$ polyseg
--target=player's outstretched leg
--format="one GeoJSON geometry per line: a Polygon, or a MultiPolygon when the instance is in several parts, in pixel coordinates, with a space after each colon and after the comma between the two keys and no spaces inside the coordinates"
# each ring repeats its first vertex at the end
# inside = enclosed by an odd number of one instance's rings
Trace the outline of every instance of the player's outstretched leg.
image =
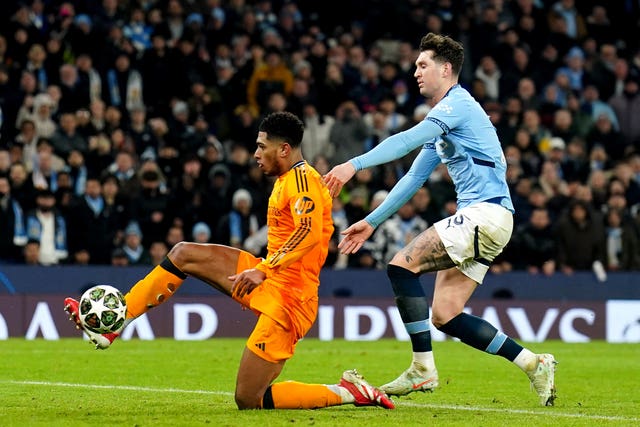
{"type": "Polygon", "coordinates": [[[79,302],[71,297],[67,297],[64,301],[64,309],[69,315],[69,319],[75,323],[77,329],[83,330],[91,342],[95,344],[96,349],[107,349],[111,344],[119,335],[118,333],[112,333],[100,334],[93,332],[86,328],[84,326],[80,320],[79,315],[79,302]]]}
{"type": "Polygon", "coordinates": [[[364,378],[355,369],[345,371],[340,381],[339,385],[348,391],[355,399],[354,404],[357,406],[380,406],[387,409],[394,409],[395,405],[384,392],[366,382],[364,378]]]}
{"type": "Polygon", "coordinates": [[[429,369],[414,360],[410,367],[406,370],[396,379],[379,387],[384,392],[389,395],[403,396],[415,391],[432,392],[439,385],[437,368],[429,369]]]}
{"type": "Polygon", "coordinates": [[[429,314],[429,304],[419,279],[420,275],[393,264],[388,264],[387,273],[393,288],[397,307],[411,341],[413,353],[412,364],[398,378],[380,387],[386,394],[401,396],[417,391],[433,391],[438,385],[438,374],[435,364],[431,342],[429,314]]]}
{"type": "Polygon", "coordinates": [[[552,354],[536,354],[537,360],[534,369],[526,372],[531,382],[532,387],[538,395],[542,406],[553,406],[556,398],[555,377],[555,370],[557,362],[552,354]]]}

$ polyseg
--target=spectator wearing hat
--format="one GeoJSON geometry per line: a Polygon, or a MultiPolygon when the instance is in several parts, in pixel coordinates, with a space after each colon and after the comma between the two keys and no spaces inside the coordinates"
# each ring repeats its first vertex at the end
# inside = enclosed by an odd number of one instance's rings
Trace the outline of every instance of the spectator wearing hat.
{"type": "Polygon", "coordinates": [[[65,40],[71,48],[72,52],[76,55],[85,54],[93,54],[101,42],[99,38],[100,35],[94,24],[94,20],[89,14],[78,14],[73,19],[72,25],[69,28],[65,40]]]}
{"type": "Polygon", "coordinates": [[[53,99],[49,94],[41,93],[34,96],[26,96],[23,103],[18,112],[16,122],[19,125],[23,120],[27,119],[31,120],[35,124],[36,134],[39,138],[50,138],[56,130],[57,125],[53,118],[53,114],[56,107],[53,99]]]}
{"type": "Polygon", "coordinates": [[[234,192],[232,199],[232,207],[231,211],[220,219],[216,232],[215,242],[217,243],[242,249],[244,241],[259,230],[259,224],[256,215],[252,213],[252,198],[249,192],[244,189],[239,189],[234,192]]]}
{"type": "Polygon", "coordinates": [[[151,262],[151,258],[149,252],[142,244],[143,234],[137,222],[133,221],[125,228],[124,235],[124,242],[121,248],[124,252],[130,265],[149,265],[151,262]]]}
{"type": "Polygon", "coordinates": [[[36,208],[27,213],[25,220],[28,239],[39,242],[39,251],[38,260],[41,265],[53,265],[58,264],[65,260],[68,255],[67,242],[67,223],[65,219],[56,208],[56,201],[54,193],[51,189],[41,189],[36,196],[36,208]]]}
{"type": "Polygon", "coordinates": [[[229,43],[232,36],[231,33],[234,23],[228,21],[227,16],[227,11],[221,7],[212,7],[206,30],[204,34],[208,47],[211,52],[214,52],[219,44],[225,43],[229,43]]]}
{"type": "Polygon", "coordinates": [[[572,91],[581,92],[588,78],[588,74],[585,70],[585,57],[583,51],[579,47],[575,46],[568,51],[565,57],[565,66],[561,67],[559,70],[567,75],[569,82],[569,86],[572,91]]]}
{"type": "Polygon", "coordinates": [[[211,230],[208,224],[204,222],[200,221],[195,224],[192,229],[192,240],[197,243],[210,243],[211,235],[211,230]]]}
{"type": "MultiPolygon", "coordinates": [[[[205,21],[201,13],[194,12],[189,14],[185,20],[185,24],[182,37],[191,39],[196,46],[204,46],[206,42],[205,31],[205,21]]],[[[223,38],[218,38],[219,43],[223,38]]]]}

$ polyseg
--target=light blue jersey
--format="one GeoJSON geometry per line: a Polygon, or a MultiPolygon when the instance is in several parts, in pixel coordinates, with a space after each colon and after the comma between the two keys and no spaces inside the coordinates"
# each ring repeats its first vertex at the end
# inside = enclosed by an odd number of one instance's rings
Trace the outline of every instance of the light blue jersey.
{"type": "Polygon", "coordinates": [[[402,157],[421,145],[423,146],[408,172],[395,186],[381,205],[365,218],[375,228],[407,202],[423,184],[440,162],[445,164],[455,186],[458,209],[481,202],[487,201],[501,205],[513,213],[514,210],[506,180],[506,161],[495,129],[486,113],[468,91],[459,85],[454,85],[442,100],[435,105],[424,120],[410,129],[391,136],[370,151],[351,160],[354,167],[358,170],[389,162],[402,157]]]}

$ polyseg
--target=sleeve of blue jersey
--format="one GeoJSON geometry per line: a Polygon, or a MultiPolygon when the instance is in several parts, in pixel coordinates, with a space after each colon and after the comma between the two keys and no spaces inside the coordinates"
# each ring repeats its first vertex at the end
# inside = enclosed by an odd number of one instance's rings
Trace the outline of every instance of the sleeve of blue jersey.
{"type": "Polygon", "coordinates": [[[442,134],[442,129],[436,124],[428,120],[424,120],[407,130],[396,134],[387,138],[377,146],[371,150],[350,160],[357,171],[392,161],[402,157],[429,140],[442,134]]]}

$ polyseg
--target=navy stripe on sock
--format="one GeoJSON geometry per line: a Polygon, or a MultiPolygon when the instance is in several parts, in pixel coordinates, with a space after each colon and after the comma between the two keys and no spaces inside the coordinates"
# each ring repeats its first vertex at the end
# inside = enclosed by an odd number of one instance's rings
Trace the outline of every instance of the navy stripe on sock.
{"type": "Polygon", "coordinates": [[[266,390],[263,396],[262,407],[264,409],[275,409],[275,407],[272,395],[272,390],[270,385],[266,390]]]}
{"type": "Polygon", "coordinates": [[[183,280],[187,278],[187,275],[180,270],[173,264],[171,260],[166,257],[165,258],[160,264],[161,267],[183,280]]]}

